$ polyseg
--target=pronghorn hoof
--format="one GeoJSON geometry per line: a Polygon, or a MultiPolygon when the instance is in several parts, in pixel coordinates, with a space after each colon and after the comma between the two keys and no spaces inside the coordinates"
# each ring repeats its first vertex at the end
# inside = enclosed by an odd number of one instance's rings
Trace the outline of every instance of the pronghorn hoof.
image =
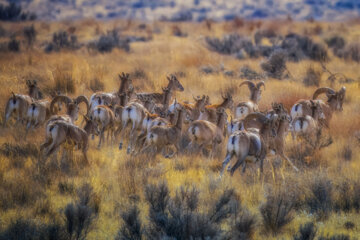
{"type": "Polygon", "coordinates": [[[93,141],[94,139],[94,135],[93,134],[91,138],[92,138],[93,141]]]}
{"type": "Polygon", "coordinates": [[[231,170],[231,166],[228,166],[227,171],[230,172],[231,170]]]}
{"type": "Polygon", "coordinates": [[[127,148],[127,154],[130,154],[131,153],[131,149],[129,148],[127,148]]]}
{"type": "Polygon", "coordinates": [[[123,145],[123,143],[120,143],[119,146],[120,151],[121,150],[123,145]]]}

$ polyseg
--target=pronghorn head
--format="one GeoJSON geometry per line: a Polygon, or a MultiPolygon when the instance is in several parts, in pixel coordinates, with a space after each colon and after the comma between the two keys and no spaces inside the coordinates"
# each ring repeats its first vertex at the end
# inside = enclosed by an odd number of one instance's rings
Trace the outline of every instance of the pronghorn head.
{"type": "Polygon", "coordinates": [[[276,137],[278,128],[279,126],[279,117],[276,113],[270,117],[268,117],[264,114],[259,112],[255,112],[247,115],[244,120],[244,125],[248,125],[246,124],[253,120],[257,121],[260,125],[260,133],[264,136],[276,137]]]}
{"type": "Polygon", "coordinates": [[[224,95],[222,94],[221,96],[223,100],[223,104],[227,105],[225,106],[223,106],[231,109],[232,109],[234,104],[233,98],[232,97],[230,93],[228,92],[224,95]]]}
{"type": "Polygon", "coordinates": [[[180,82],[175,75],[171,74],[170,76],[167,76],[167,79],[169,82],[167,87],[171,90],[173,90],[183,92],[184,90],[184,88],[180,82]]]}
{"type": "Polygon", "coordinates": [[[148,111],[152,112],[153,108],[154,110],[155,104],[154,99],[152,97],[144,96],[142,99],[143,105],[148,111]]]}
{"type": "Polygon", "coordinates": [[[200,109],[201,110],[206,106],[204,105],[208,105],[205,103],[209,102],[209,97],[204,95],[201,97],[199,96],[195,98],[193,95],[193,100],[194,98],[196,108],[200,109]]]}
{"type": "Polygon", "coordinates": [[[324,94],[325,93],[328,99],[327,101],[329,105],[333,110],[342,111],[343,109],[342,105],[345,97],[346,89],[344,86],[337,92],[331,88],[326,87],[320,88],[319,88],[315,91],[313,95],[313,99],[316,99],[320,94],[324,94]]]}
{"type": "Polygon", "coordinates": [[[272,109],[268,111],[266,116],[268,117],[272,117],[275,114],[279,115],[279,116],[284,114],[286,115],[288,113],[286,109],[284,107],[282,103],[278,103],[274,102],[272,104],[272,109]]]}
{"type": "Polygon", "coordinates": [[[74,99],[71,99],[70,97],[63,95],[58,95],[60,96],[56,96],[51,102],[50,107],[50,112],[54,114],[55,113],[54,106],[58,101],[64,102],[67,108],[67,114],[73,118],[74,120],[78,120],[79,108],[80,103],[84,102],[86,104],[87,110],[86,115],[88,115],[90,109],[89,102],[86,96],[81,95],[74,99]]]}
{"type": "Polygon", "coordinates": [[[243,85],[247,85],[249,89],[251,94],[250,96],[250,100],[254,102],[254,103],[258,103],[260,101],[261,97],[262,89],[261,91],[261,86],[263,86],[265,90],[265,82],[263,81],[261,81],[256,84],[254,82],[247,80],[245,81],[244,81],[238,86],[241,87],[243,85]]]}
{"type": "Polygon", "coordinates": [[[132,80],[130,79],[130,75],[131,74],[122,72],[122,74],[118,74],[119,79],[120,81],[120,85],[119,89],[118,94],[126,93],[126,92],[130,87],[131,85],[132,87],[132,80]]]}
{"type": "Polygon", "coordinates": [[[95,122],[92,118],[92,117],[93,116],[89,117],[85,115],[83,115],[84,121],[85,119],[85,124],[84,128],[85,132],[86,132],[90,135],[91,134],[97,135],[97,137],[100,133],[96,123],[95,122]]]}
{"type": "Polygon", "coordinates": [[[40,90],[37,85],[37,81],[35,80],[28,80],[27,79],[26,84],[28,88],[28,95],[32,98],[36,99],[40,99],[42,98],[42,94],[40,90]]]}

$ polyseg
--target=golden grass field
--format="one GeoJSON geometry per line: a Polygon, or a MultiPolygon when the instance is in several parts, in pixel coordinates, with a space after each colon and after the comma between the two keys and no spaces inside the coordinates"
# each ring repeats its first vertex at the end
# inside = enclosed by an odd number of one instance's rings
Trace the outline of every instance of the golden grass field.
{"type": "MultiPolygon", "coordinates": [[[[64,223],[64,210],[67,204],[76,201],[76,189],[87,183],[91,185],[100,204],[99,214],[94,221],[86,239],[114,239],[122,223],[121,212],[133,203],[131,198],[138,197],[137,203],[143,225],[148,223],[148,205],[144,199],[144,188],[146,184],[166,181],[173,196],[178,188],[183,185],[196,186],[200,192],[200,211],[214,202],[223,189],[234,188],[244,206],[256,217],[256,229],[252,239],[291,239],[303,223],[314,222],[317,228],[317,236],[346,233],[352,239],[360,238],[360,213],[353,209],[348,212],[333,210],[327,218],[321,219],[304,209],[292,211],[294,219],[276,234],[269,234],[264,228],[259,206],[265,201],[269,189],[282,188],[297,192],[301,201],[310,196],[309,183],[317,177],[325,176],[332,181],[332,200],[341,202],[344,197],[338,190],[343,182],[360,183],[360,157],[359,142],[355,133],[360,130],[360,104],[359,63],[336,58],[329,49],[330,60],[325,66],[333,72],[339,72],[356,81],[349,83],[335,82],[332,87],[337,90],[343,85],[347,88],[343,112],[335,112],[330,128],[326,133],[334,138],[333,144],[316,152],[304,160],[291,158],[300,169],[298,174],[286,163],[276,165],[276,178],[272,177],[271,161],[276,161],[269,155],[264,163],[264,180],[259,180],[257,167],[249,167],[243,176],[238,170],[232,178],[227,174],[221,179],[217,178],[225,152],[225,143],[219,158],[213,159],[197,156],[180,155],[172,159],[166,159],[159,155],[153,161],[144,156],[130,158],[124,150],[120,151],[117,147],[106,144],[100,150],[96,148],[98,138],[90,142],[89,156],[90,166],[84,166],[81,161],[81,155],[77,150],[65,171],[50,158],[39,167],[38,157],[32,155],[16,156],[1,152],[0,161],[0,230],[4,231],[11,223],[20,218],[33,220],[37,223],[64,223]],[[355,228],[347,229],[343,225],[349,221],[355,224],[355,228]],[[60,192],[59,186],[67,185],[70,191],[60,192]],[[349,159],[343,158],[345,150],[352,152],[349,159]]],[[[183,72],[184,76],[179,78],[186,91],[175,93],[178,100],[192,100],[192,95],[209,94],[212,104],[221,101],[221,90],[233,88],[235,103],[248,98],[248,88],[237,88],[243,79],[236,77],[228,77],[221,73],[204,74],[199,71],[200,67],[209,65],[217,67],[223,64],[227,70],[237,71],[246,64],[259,73],[262,58],[239,60],[231,56],[222,55],[208,50],[204,42],[206,36],[222,37],[226,33],[235,32],[252,36],[257,29],[271,28],[283,35],[292,32],[310,35],[313,40],[319,42],[333,34],[341,35],[349,42],[358,42],[360,38],[360,24],[356,22],[338,23],[271,21],[256,25],[251,23],[238,27],[230,22],[213,24],[211,30],[207,29],[204,23],[176,23],[188,37],[177,37],[172,35],[173,23],[157,22],[146,25],[148,30],[139,30],[136,26],[140,23],[122,21],[100,22],[86,20],[77,22],[33,22],[37,33],[37,41],[32,49],[22,49],[20,53],[0,52],[0,112],[4,112],[6,102],[11,92],[26,93],[25,79],[37,79],[41,89],[50,89],[57,81],[70,76],[75,83],[75,92],[68,95],[75,96],[82,94],[91,97],[90,82],[97,78],[103,83],[105,91],[116,91],[119,85],[117,73],[144,70],[148,80],[132,79],[136,91],[159,91],[167,83],[166,75],[176,72],[183,72]],[[122,34],[143,35],[152,34],[152,41],[131,43],[131,52],[115,49],[110,53],[91,53],[84,47],[76,51],[64,50],[59,52],[43,53],[41,42],[50,41],[54,32],[69,29],[72,25],[80,42],[88,42],[100,34],[116,27],[123,28],[122,34]],[[313,29],[321,27],[322,33],[314,33],[313,29]]],[[[320,63],[308,60],[297,62],[287,62],[287,67],[293,78],[284,80],[266,79],[266,87],[260,102],[260,110],[270,109],[272,101],[284,102],[287,109],[300,98],[310,98],[317,87],[306,87],[301,83],[309,66],[321,69],[320,63]]],[[[6,128],[0,127],[0,144],[3,150],[6,143],[22,146],[33,144],[38,147],[44,141],[44,131],[42,127],[28,135],[27,140],[23,138],[25,130],[21,128],[13,128],[11,122],[6,128]]],[[[6,31],[17,33],[27,24],[19,23],[0,23],[6,31]]],[[[293,148],[301,142],[293,142],[289,133],[286,143],[286,154],[294,157],[293,148]]],[[[322,73],[320,86],[330,86],[327,73],[322,73]]],[[[351,187],[350,195],[360,194],[351,187]]],[[[221,228],[229,228],[225,222],[221,228]]]]}

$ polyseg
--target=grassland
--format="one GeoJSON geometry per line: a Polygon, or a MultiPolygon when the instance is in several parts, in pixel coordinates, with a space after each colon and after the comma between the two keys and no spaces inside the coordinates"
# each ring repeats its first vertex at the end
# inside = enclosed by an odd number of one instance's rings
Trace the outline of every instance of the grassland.
{"type": "MultiPolygon", "coordinates": [[[[200,212],[207,211],[207,207],[213,205],[225,189],[233,189],[241,201],[241,206],[248,209],[256,220],[254,239],[289,239],[298,231],[299,227],[307,222],[314,222],[317,228],[317,236],[323,235],[346,234],[352,239],[360,238],[360,215],[356,206],[360,206],[360,156],[358,132],[360,128],[360,89],[358,73],[360,63],[335,57],[329,49],[330,59],[325,66],[333,72],[341,72],[355,81],[330,83],[326,72],[321,73],[320,86],[331,86],[336,90],[344,85],[347,89],[343,112],[334,114],[330,128],[325,134],[332,135],[334,143],[303,158],[297,157],[296,146],[305,143],[295,142],[288,135],[286,152],[301,170],[298,174],[285,164],[281,164],[270,156],[266,159],[264,180],[259,180],[256,167],[249,168],[245,174],[236,173],[233,177],[226,175],[220,180],[218,176],[224,152],[216,159],[181,155],[172,159],[166,159],[159,156],[152,161],[145,156],[131,158],[115,146],[107,145],[98,150],[96,146],[97,141],[91,141],[89,152],[90,166],[83,165],[80,154],[76,152],[73,158],[67,158],[63,161],[50,159],[45,163],[40,161],[37,148],[44,139],[43,127],[29,135],[24,141],[24,128],[0,127],[0,230],[4,231],[18,219],[28,219],[37,224],[65,224],[64,212],[68,204],[78,202],[78,189],[86,183],[93,187],[92,198],[99,210],[91,225],[86,239],[110,239],[115,237],[123,222],[121,214],[134,204],[138,206],[143,227],[149,224],[148,207],[144,191],[146,185],[166,181],[172,197],[180,186],[195,186],[200,193],[199,198],[200,212]],[[275,234],[266,229],[259,207],[266,201],[270,193],[277,189],[296,196],[296,206],[290,213],[294,219],[275,234]],[[314,199],[321,205],[331,204],[324,215],[309,210],[309,201],[317,195],[312,186],[325,181],[319,191],[327,196],[314,199]],[[275,162],[276,176],[273,180],[271,162],[275,162]],[[352,222],[355,227],[345,228],[345,222],[352,222]],[[351,206],[348,211],[344,205],[348,201],[351,206]]],[[[221,100],[221,90],[233,89],[235,102],[248,99],[247,88],[237,88],[242,78],[225,76],[222,71],[212,74],[204,74],[199,69],[204,66],[218,68],[222,63],[226,70],[237,72],[246,65],[258,72],[262,72],[260,65],[264,58],[240,59],[210,51],[205,45],[205,36],[221,37],[225,34],[235,32],[251,37],[259,29],[272,29],[280,36],[292,32],[309,35],[314,41],[324,43],[324,39],[334,35],[341,35],[348,42],[358,42],[360,37],[360,26],[357,22],[335,23],[277,21],[257,23],[249,22],[239,26],[233,22],[213,23],[209,30],[204,23],[185,23],[177,25],[188,37],[173,37],[174,24],[162,22],[147,24],[145,30],[137,28],[140,23],[122,21],[100,22],[86,20],[77,22],[34,22],[37,38],[34,46],[29,49],[22,48],[18,53],[0,52],[0,111],[4,112],[6,102],[11,92],[26,93],[25,79],[37,79],[44,92],[51,92],[57,82],[71,81],[75,88],[71,95],[85,94],[88,98],[92,94],[91,83],[96,79],[103,84],[105,91],[115,91],[119,86],[117,74],[121,72],[144,73],[142,77],[132,79],[136,91],[159,91],[166,83],[166,75],[174,72],[182,73],[180,80],[185,88],[184,92],[175,94],[178,100],[191,100],[193,95],[208,94],[213,104],[221,100]],[[85,47],[78,49],[47,53],[43,51],[43,43],[51,40],[53,33],[62,30],[68,31],[71,27],[75,28],[75,33],[80,43],[87,43],[108,30],[120,27],[122,35],[152,36],[151,41],[131,43],[130,52],[117,49],[103,54],[90,51],[85,47]]],[[[287,62],[287,68],[291,74],[291,78],[280,80],[268,78],[260,105],[261,110],[270,109],[272,101],[282,102],[288,108],[300,98],[310,98],[316,87],[305,87],[302,82],[310,65],[321,70],[320,63],[309,60],[297,62],[287,62]]],[[[21,34],[24,24],[16,23],[2,23],[2,28],[9,34],[15,34],[18,40],[24,40],[21,34]]],[[[230,228],[229,222],[224,222],[220,227],[225,231],[230,228]]],[[[264,39],[262,44],[271,44],[264,39]]],[[[0,41],[7,41],[6,35],[0,41]]]]}

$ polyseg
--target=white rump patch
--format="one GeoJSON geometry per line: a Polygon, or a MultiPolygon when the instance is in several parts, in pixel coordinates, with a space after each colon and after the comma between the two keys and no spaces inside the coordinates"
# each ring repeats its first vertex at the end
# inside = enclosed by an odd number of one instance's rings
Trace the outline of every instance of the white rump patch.
{"type": "Polygon", "coordinates": [[[237,107],[235,113],[235,118],[243,119],[244,118],[250,113],[249,108],[244,106],[240,106],[242,107],[237,107]]]}
{"type": "Polygon", "coordinates": [[[303,111],[302,106],[301,104],[296,104],[292,107],[291,112],[291,114],[290,112],[292,119],[293,119],[297,117],[299,117],[303,115],[303,111]],[[296,109],[297,106],[297,111],[296,109]]]}

